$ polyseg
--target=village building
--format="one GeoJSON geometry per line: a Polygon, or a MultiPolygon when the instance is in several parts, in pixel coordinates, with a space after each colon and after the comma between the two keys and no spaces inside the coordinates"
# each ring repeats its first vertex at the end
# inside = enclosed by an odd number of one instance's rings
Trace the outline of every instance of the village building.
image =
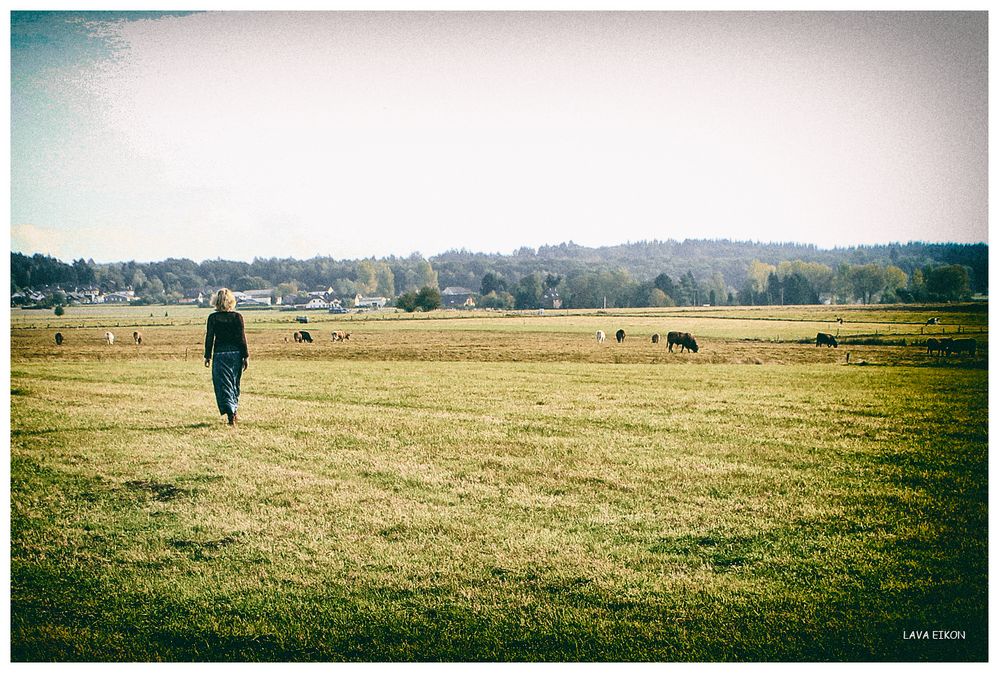
{"type": "Polygon", "coordinates": [[[542,299],[542,308],[559,309],[562,305],[562,301],[558,293],[557,289],[553,287],[549,287],[544,292],[542,299]]]}
{"type": "Polygon", "coordinates": [[[364,297],[357,293],[354,300],[354,306],[358,308],[382,308],[389,302],[388,298],[384,297],[364,297]]]}
{"type": "Polygon", "coordinates": [[[136,299],[135,294],[133,290],[126,290],[122,291],[114,292],[106,294],[103,298],[103,303],[110,304],[127,304],[136,299]]]}
{"type": "MultiPolygon", "coordinates": [[[[274,292],[273,288],[264,289],[244,290],[242,294],[260,303],[270,306],[272,303],[272,296],[274,292]]],[[[281,302],[280,298],[278,298],[276,303],[280,304],[281,302]]]]}
{"type": "Polygon", "coordinates": [[[441,298],[442,306],[446,308],[471,308],[475,306],[474,296],[474,292],[467,288],[456,286],[448,286],[441,293],[441,298]]]}

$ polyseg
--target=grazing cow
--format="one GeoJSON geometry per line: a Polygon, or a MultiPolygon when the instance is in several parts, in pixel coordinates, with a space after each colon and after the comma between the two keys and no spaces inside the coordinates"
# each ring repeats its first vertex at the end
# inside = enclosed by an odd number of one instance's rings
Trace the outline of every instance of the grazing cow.
{"type": "Polygon", "coordinates": [[[298,343],[302,342],[302,337],[301,332],[297,331],[293,332],[293,337],[296,343],[298,343]]]}
{"type": "Polygon", "coordinates": [[[313,341],[311,334],[307,331],[300,331],[300,340],[303,342],[312,343],[313,341]]]}
{"type": "Polygon", "coordinates": [[[973,356],[976,354],[977,342],[974,338],[966,338],[964,339],[948,339],[944,345],[945,352],[948,356],[953,353],[958,354],[965,352],[973,356]]]}
{"type": "Polygon", "coordinates": [[[137,345],[141,345],[142,341],[142,335],[139,331],[134,331],[132,337],[133,335],[133,340],[136,346],[137,345]]]}
{"type": "Polygon", "coordinates": [[[63,336],[61,332],[57,332],[56,334],[55,332],[55,341],[56,345],[61,345],[63,342],[63,336]]]}
{"type": "Polygon", "coordinates": [[[654,333],[651,338],[652,343],[654,344],[658,344],[660,340],[660,336],[658,333],[654,333]]]}
{"type": "Polygon", "coordinates": [[[597,331],[596,334],[596,339],[598,343],[603,343],[605,340],[605,333],[602,331],[597,331]]]}
{"type": "Polygon", "coordinates": [[[939,324],[939,319],[938,317],[935,317],[931,318],[926,321],[926,325],[935,325],[939,324]]]}
{"type": "Polygon", "coordinates": [[[927,353],[931,355],[935,354],[940,355],[944,353],[947,342],[951,342],[951,339],[945,339],[930,338],[926,339],[927,353]]]}
{"type": "Polygon", "coordinates": [[[331,333],[333,341],[342,341],[349,340],[350,336],[350,333],[339,330],[331,333]]]}
{"type": "Polygon", "coordinates": [[[825,345],[828,347],[838,347],[838,343],[836,339],[833,335],[827,333],[823,333],[819,332],[821,333],[817,333],[816,342],[816,346],[825,345]]]}
{"type": "Polygon", "coordinates": [[[109,331],[105,333],[104,338],[107,344],[109,345],[113,345],[115,337],[114,334],[109,331]]]}
{"type": "Polygon", "coordinates": [[[625,331],[622,329],[620,329],[616,332],[615,336],[617,343],[621,343],[624,341],[625,337],[625,331]]]}
{"type": "Polygon", "coordinates": [[[685,349],[695,353],[698,352],[699,348],[694,338],[691,334],[678,332],[668,332],[667,341],[669,352],[673,352],[673,345],[680,345],[681,354],[685,349]]]}
{"type": "Polygon", "coordinates": [[[836,318],[836,322],[839,324],[842,324],[843,322],[843,321],[842,317],[837,316],[836,318]]]}

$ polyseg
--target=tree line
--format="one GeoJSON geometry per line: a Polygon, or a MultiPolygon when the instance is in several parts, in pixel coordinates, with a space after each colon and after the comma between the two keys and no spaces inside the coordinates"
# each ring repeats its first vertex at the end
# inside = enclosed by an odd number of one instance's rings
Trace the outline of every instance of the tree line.
{"type": "Polygon", "coordinates": [[[410,256],[345,260],[323,257],[301,260],[290,258],[257,258],[252,261],[167,259],[159,262],[118,262],[101,264],[79,258],[68,263],[48,256],[11,253],[11,290],[60,284],[64,287],[98,286],[106,292],[130,288],[150,303],[172,303],[199,289],[225,286],[240,290],[272,288],[274,297],[293,303],[311,290],[330,288],[344,299],[359,294],[402,298],[404,307],[432,305],[432,294],[417,297],[423,288],[463,287],[478,295],[478,306],[498,308],[531,308],[559,306],[566,308],[715,305],[806,304],[822,302],[908,302],[959,299],[988,291],[987,245],[911,243],[823,250],[809,245],[691,240],[685,241],[650,241],[590,249],[573,243],[520,249],[508,255],[453,250],[426,259],[417,252],[410,256]]]}

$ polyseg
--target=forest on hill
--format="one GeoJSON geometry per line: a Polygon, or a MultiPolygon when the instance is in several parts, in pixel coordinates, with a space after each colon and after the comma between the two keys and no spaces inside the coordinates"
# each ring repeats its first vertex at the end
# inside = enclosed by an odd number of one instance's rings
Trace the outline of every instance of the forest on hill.
{"type": "Polygon", "coordinates": [[[453,250],[426,258],[421,255],[347,260],[321,256],[306,260],[287,258],[256,258],[251,262],[218,259],[199,262],[172,258],[161,261],[97,263],[82,259],[66,262],[47,256],[11,252],[11,293],[30,288],[98,287],[107,292],[132,289],[148,303],[172,303],[200,290],[225,286],[240,290],[273,288],[275,297],[292,299],[309,291],[331,288],[337,296],[379,295],[391,298],[423,288],[461,287],[479,295],[478,305],[500,308],[532,308],[557,303],[565,308],[729,304],[786,304],[952,300],[988,292],[988,245],[919,242],[824,249],[804,244],[690,239],[636,242],[592,248],[570,242],[537,248],[524,247],[508,254],[453,250]]]}

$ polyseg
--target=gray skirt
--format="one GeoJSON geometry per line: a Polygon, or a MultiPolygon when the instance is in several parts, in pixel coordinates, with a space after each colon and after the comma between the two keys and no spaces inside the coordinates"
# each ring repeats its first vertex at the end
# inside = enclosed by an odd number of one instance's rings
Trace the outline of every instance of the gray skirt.
{"type": "Polygon", "coordinates": [[[217,405],[220,414],[236,413],[240,391],[240,382],[242,370],[242,356],[240,351],[225,351],[214,353],[212,361],[212,377],[217,405]]]}

